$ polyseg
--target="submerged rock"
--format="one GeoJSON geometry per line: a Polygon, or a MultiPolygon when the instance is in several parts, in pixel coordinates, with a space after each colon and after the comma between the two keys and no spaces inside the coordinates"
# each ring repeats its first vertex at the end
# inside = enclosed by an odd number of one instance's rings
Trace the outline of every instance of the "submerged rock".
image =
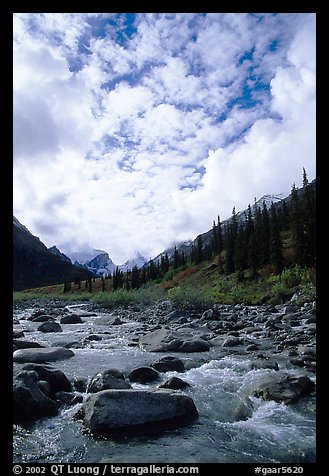
{"type": "Polygon", "coordinates": [[[148,431],[157,432],[167,428],[176,428],[190,423],[198,417],[198,412],[192,399],[185,395],[174,392],[174,393],[163,390],[152,391],[134,390],[104,390],[93,395],[87,400],[83,406],[84,415],[83,423],[93,434],[108,436],[112,434],[133,433],[141,434],[144,431],[148,431]]]}
{"type": "Polygon", "coordinates": [[[176,390],[180,390],[191,386],[190,384],[183,380],[177,377],[172,377],[164,382],[164,383],[158,386],[158,388],[166,388],[176,390]]]}
{"type": "Polygon", "coordinates": [[[272,373],[264,376],[258,383],[254,391],[254,395],[257,397],[261,397],[265,400],[273,400],[277,402],[283,402],[287,404],[292,404],[297,402],[302,397],[310,394],[314,390],[315,386],[314,382],[307,376],[295,376],[284,373],[272,373]]]}

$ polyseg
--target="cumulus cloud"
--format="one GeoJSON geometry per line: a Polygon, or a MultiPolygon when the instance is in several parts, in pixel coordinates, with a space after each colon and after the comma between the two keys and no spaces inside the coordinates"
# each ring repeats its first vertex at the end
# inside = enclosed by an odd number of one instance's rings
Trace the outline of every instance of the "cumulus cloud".
{"type": "Polygon", "coordinates": [[[14,14],[14,212],[18,219],[49,246],[56,244],[62,251],[89,247],[107,250],[116,263],[125,262],[137,248],[147,257],[154,256],[176,241],[192,238],[211,227],[212,220],[220,214],[223,219],[229,216],[233,208],[242,209],[256,197],[269,193],[289,192],[292,183],[301,180],[303,166],[311,179],[315,177],[315,16],[311,14],[139,14],[128,16],[124,14],[14,14]]]}

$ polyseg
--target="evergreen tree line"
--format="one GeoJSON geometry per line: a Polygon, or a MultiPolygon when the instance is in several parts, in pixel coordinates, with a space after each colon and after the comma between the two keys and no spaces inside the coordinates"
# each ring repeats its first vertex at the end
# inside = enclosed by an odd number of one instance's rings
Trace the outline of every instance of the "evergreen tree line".
{"type": "Polygon", "coordinates": [[[305,169],[303,169],[303,187],[299,190],[293,184],[289,198],[268,207],[265,202],[260,206],[252,208],[249,204],[243,218],[238,218],[234,206],[231,218],[227,223],[222,224],[218,215],[217,222],[213,221],[211,239],[204,243],[200,234],[192,246],[191,252],[188,257],[175,246],[173,256],[170,261],[167,253],[161,256],[160,261],[150,260],[149,265],[139,270],[136,265],[132,270],[125,273],[117,268],[113,275],[113,289],[125,288],[129,290],[138,288],[147,282],[162,279],[170,269],[176,270],[181,267],[188,265],[198,264],[218,257],[219,271],[227,274],[248,269],[256,271],[269,264],[275,273],[281,273],[286,267],[296,264],[303,266],[310,267],[315,265],[316,255],[315,239],[316,235],[316,205],[315,188],[309,184],[305,169]],[[283,236],[289,237],[287,246],[291,251],[288,259],[284,256],[283,236]]]}

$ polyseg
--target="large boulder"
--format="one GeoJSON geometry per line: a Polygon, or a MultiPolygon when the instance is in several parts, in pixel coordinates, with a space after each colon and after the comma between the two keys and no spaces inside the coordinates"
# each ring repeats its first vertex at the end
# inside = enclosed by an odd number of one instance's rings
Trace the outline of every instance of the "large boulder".
{"type": "Polygon", "coordinates": [[[47,322],[43,322],[37,329],[39,331],[44,333],[61,332],[63,331],[62,328],[59,323],[58,323],[54,321],[45,321],[47,322]]]}
{"type": "Polygon", "coordinates": [[[42,314],[35,317],[32,320],[32,322],[41,322],[54,321],[54,318],[51,316],[46,314],[42,314]]]}
{"type": "Polygon", "coordinates": [[[167,356],[162,358],[158,361],[152,364],[151,367],[152,367],[158,371],[161,372],[175,371],[180,372],[185,372],[185,368],[184,364],[182,360],[176,357],[172,356],[167,356]]]}
{"type": "Polygon", "coordinates": [[[179,348],[179,351],[182,352],[190,353],[197,352],[209,351],[210,347],[209,343],[202,339],[201,339],[195,338],[197,339],[190,339],[183,341],[183,342],[179,348]]]}
{"type": "Polygon", "coordinates": [[[152,382],[158,379],[160,375],[158,371],[153,368],[148,366],[143,366],[145,367],[139,367],[132,370],[131,371],[128,375],[128,377],[131,382],[148,383],[152,382]]]}
{"type": "Polygon", "coordinates": [[[60,360],[66,359],[74,356],[74,352],[72,350],[61,347],[48,347],[46,348],[34,348],[20,349],[16,350],[13,354],[13,359],[15,362],[24,363],[32,362],[35,363],[41,363],[60,360]]]}
{"type": "Polygon", "coordinates": [[[95,319],[94,323],[100,325],[121,325],[122,323],[121,319],[117,316],[110,315],[106,316],[103,316],[99,318],[95,319]]]}
{"type": "Polygon", "coordinates": [[[273,400],[277,402],[283,402],[287,404],[292,404],[297,402],[302,397],[310,394],[314,390],[315,386],[314,382],[307,376],[295,376],[280,372],[272,373],[266,375],[258,382],[254,391],[254,396],[261,397],[265,400],[273,400]]]}
{"type": "Polygon", "coordinates": [[[24,335],[25,335],[23,331],[21,331],[13,330],[13,337],[14,339],[18,339],[22,337],[24,337],[24,335]]]}
{"type": "Polygon", "coordinates": [[[175,352],[198,352],[207,351],[210,349],[210,345],[203,339],[199,336],[194,336],[190,329],[180,329],[179,331],[166,328],[167,327],[163,327],[140,337],[139,344],[142,350],[153,352],[162,352],[166,351],[175,352]]]}
{"type": "Polygon", "coordinates": [[[60,321],[61,324],[75,324],[82,323],[84,322],[78,314],[70,314],[61,318],[60,321]]]}
{"type": "Polygon", "coordinates": [[[43,393],[37,384],[38,380],[38,374],[33,371],[18,371],[14,370],[13,385],[13,415],[15,423],[34,420],[44,416],[51,416],[57,414],[57,406],[55,402],[43,393]]]}
{"type": "Polygon", "coordinates": [[[108,436],[116,434],[133,433],[140,434],[145,431],[159,432],[164,429],[180,427],[190,423],[198,417],[198,412],[193,401],[190,397],[179,393],[162,390],[153,391],[135,390],[105,390],[92,395],[83,406],[84,416],[83,423],[93,434],[108,436]]]}
{"type": "Polygon", "coordinates": [[[92,379],[88,387],[88,391],[91,393],[94,393],[108,389],[128,389],[132,388],[130,384],[124,380],[124,376],[123,373],[115,369],[110,369],[103,372],[96,374],[92,379]]]}
{"type": "Polygon", "coordinates": [[[69,392],[72,390],[72,386],[69,380],[65,374],[60,370],[53,367],[49,365],[44,365],[31,363],[23,365],[23,370],[32,371],[36,372],[39,380],[48,382],[50,386],[50,390],[51,394],[61,391],[69,392]]]}
{"type": "Polygon", "coordinates": [[[34,348],[44,348],[44,346],[36,342],[23,340],[19,339],[13,339],[13,344],[18,348],[16,349],[34,348]]]}

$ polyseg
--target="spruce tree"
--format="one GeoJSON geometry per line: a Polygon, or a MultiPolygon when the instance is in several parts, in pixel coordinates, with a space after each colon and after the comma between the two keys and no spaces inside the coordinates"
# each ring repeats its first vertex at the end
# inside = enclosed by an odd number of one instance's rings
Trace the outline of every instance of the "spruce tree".
{"type": "Polygon", "coordinates": [[[279,274],[283,269],[283,263],[282,244],[280,234],[280,226],[278,214],[278,207],[272,203],[270,210],[270,243],[269,250],[270,252],[269,261],[274,267],[275,273],[279,274]]]}
{"type": "Polygon", "coordinates": [[[201,234],[197,237],[196,254],[196,263],[200,263],[202,262],[204,258],[203,253],[203,245],[202,238],[201,234]]]}
{"type": "Polygon", "coordinates": [[[311,266],[315,264],[316,250],[316,200],[314,188],[309,183],[305,169],[303,167],[303,186],[301,204],[302,222],[303,220],[303,234],[302,257],[301,255],[302,263],[306,266],[311,266]]]}
{"type": "Polygon", "coordinates": [[[302,208],[298,194],[298,191],[294,183],[291,190],[291,198],[289,218],[291,233],[292,231],[292,242],[294,251],[295,259],[296,264],[303,265],[303,241],[304,237],[303,224],[302,208]]]}
{"type": "Polygon", "coordinates": [[[225,272],[229,274],[235,271],[234,263],[234,235],[231,222],[226,226],[225,239],[225,272]]]}

